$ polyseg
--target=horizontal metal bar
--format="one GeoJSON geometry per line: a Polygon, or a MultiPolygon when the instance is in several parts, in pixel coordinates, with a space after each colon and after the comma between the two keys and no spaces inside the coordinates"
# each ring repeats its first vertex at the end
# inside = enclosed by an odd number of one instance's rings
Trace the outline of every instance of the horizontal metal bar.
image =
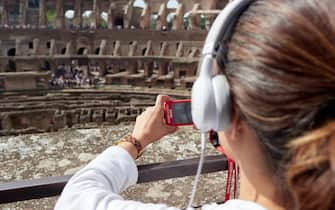
{"type": "MultiPolygon", "coordinates": [[[[20,181],[0,184],[0,204],[33,199],[37,199],[60,195],[65,185],[72,175],[66,175],[68,176],[49,177],[40,179],[20,181]]],[[[166,162],[138,166],[139,172],[139,176],[138,183],[150,182],[167,179],[195,175],[199,159],[195,158],[196,159],[190,159],[166,162]]],[[[207,156],[205,159],[202,173],[210,173],[225,170],[227,170],[227,160],[222,156],[207,156]]]]}
{"type": "MultiPolygon", "coordinates": [[[[182,177],[195,175],[198,166],[199,158],[194,158],[196,159],[191,159],[168,162],[158,163],[148,165],[138,166],[139,170],[139,178],[138,183],[142,183],[161,180],[165,179],[182,177]]],[[[222,156],[207,156],[205,158],[202,173],[210,173],[225,170],[227,170],[227,163],[226,159],[222,156]]]]}

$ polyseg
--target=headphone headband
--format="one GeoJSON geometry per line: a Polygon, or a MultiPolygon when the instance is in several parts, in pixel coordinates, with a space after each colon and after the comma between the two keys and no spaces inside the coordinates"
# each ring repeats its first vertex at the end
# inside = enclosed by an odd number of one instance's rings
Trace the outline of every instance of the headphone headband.
{"type": "Polygon", "coordinates": [[[234,27],[242,13],[243,13],[254,0],[234,0],[225,7],[214,22],[206,38],[198,68],[198,77],[193,86],[192,91],[192,115],[193,121],[197,128],[199,128],[201,132],[206,132],[210,130],[221,131],[226,129],[230,126],[231,116],[231,107],[230,88],[227,79],[224,75],[212,75],[212,69],[215,65],[215,57],[221,41],[228,41],[233,32],[234,27]]]}

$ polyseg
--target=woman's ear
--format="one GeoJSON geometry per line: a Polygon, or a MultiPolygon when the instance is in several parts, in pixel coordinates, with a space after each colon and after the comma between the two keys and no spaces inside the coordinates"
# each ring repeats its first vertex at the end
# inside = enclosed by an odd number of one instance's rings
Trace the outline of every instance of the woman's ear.
{"type": "Polygon", "coordinates": [[[224,149],[226,156],[230,157],[231,159],[236,160],[237,155],[235,154],[241,144],[240,143],[243,134],[242,133],[243,122],[239,114],[236,114],[239,112],[233,111],[232,110],[231,122],[230,126],[227,130],[220,132],[218,132],[219,136],[219,140],[220,144],[224,149]]]}

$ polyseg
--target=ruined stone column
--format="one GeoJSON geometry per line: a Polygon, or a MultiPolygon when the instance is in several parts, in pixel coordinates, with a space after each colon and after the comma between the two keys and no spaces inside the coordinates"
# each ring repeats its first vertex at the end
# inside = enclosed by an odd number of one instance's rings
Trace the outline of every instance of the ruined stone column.
{"type": "Polygon", "coordinates": [[[57,60],[54,59],[50,59],[49,62],[50,66],[50,70],[51,72],[55,72],[57,68],[57,65],[55,61],[57,60]]]}
{"type": "Polygon", "coordinates": [[[127,62],[127,71],[129,75],[136,74],[138,71],[137,67],[138,68],[137,62],[133,60],[131,60],[127,62]]]}
{"type": "Polygon", "coordinates": [[[46,8],[45,0],[40,0],[39,3],[39,28],[45,28],[47,27],[47,23],[46,8]]]}
{"type": "Polygon", "coordinates": [[[144,74],[146,78],[148,78],[152,76],[153,72],[153,66],[154,68],[153,64],[153,60],[149,60],[145,62],[144,63],[144,74]]]}
{"type": "Polygon", "coordinates": [[[165,56],[167,52],[168,44],[165,40],[161,45],[159,56],[165,56]]]}
{"type": "Polygon", "coordinates": [[[63,0],[57,0],[56,3],[56,11],[55,24],[55,28],[60,29],[64,28],[65,24],[64,12],[63,8],[64,4],[63,0]]]}
{"type": "Polygon", "coordinates": [[[162,4],[161,4],[160,8],[156,22],[156,28],[157,30],[161,30],[168,25],[167,22],[166,17],[167,19],[167,7],[165,3],[164,3],[162,4]]]}
{"type": "Polygon", "coordinates": [[[81,28],[82,24],[82,0],[76,0],[75,3],[75,14],[73,22],[75,28],[81,28]]]}
{"type": "Polygon", "coordinates": [[[113,27],[114,22],[113,11],[115,7],[115,3],[113,2],[112,2],[109,7],[108,12],[108,29],[112,29],[113,27]]]}
{"type": "Polygon", "coordinates": [[[151,11],[150,7],[147,3],[143,10],[140,19],[141,17],[140,21],[140,25],[142,29],[148,29],[150,27],[150,23],[151,11]]]}
{"type": "Polygon", "coordinates": [[[179,4],[176,10],[176,14],[173,19],[173,30],[179,30],[183,29],[184,25],[183,23],[184,19],[184,6],[183,4],[179,4]]]}
{"type": "MultiPolygon", "coordinates": [[[[3,50],[2,45],[2,40],[0,40],[0,56],[3,56],[3,53],[2,48],[3,50]]],[[[0,70],[1,72],[1,68],[0,70]]]]}
{"type": "Polygon", "coordinates": [[[66,46],[65,55],[71,55],[72,52],[73,54],[72,49],[72,42],[70,41],[68,42],[67,42],[66,46]]]}
{"type": "Polygon", "coordinates": [[[137,49],[137,43],[138,45],[137,41],[134,41],[129,47],[129,51],[128,56],[135,56],[135,53],[137,49]]]}
{"type": "MultiPolygon", "coordinates": [[[[150,78],[153,73],[153,60],[149,60],[144,62],[144,75],[148,78],[149,76],[150,78]]],[[[150,40],[148,41],[147,42],[146,49],[147,47],[147,49],[144,55],[145,56],[149,56],[153,54],[152,43],[152,41],[150,40]]]]}
{"type": "Polygon", "coordinates": [[[25,26],[26,24],[26,14],[27,4],[27,0],[20,0],[19,13],[19,23],[21,26],[25,26]]]}
{"type": "Polygon", "coordinates": [[[96,29],[100,23],[100,17],[99,4],[99,0],[93,0],[93,4],[92,15],[90,27],[94,29],[96,29]]]}
{"type": "Polygon", "coordinates": [[[37,38],[33,39],[33,48],[32,55],[37,55],[39,46],[39,40],[40,39],[37,38]]]}
{"type": "Polygon", "coordinates": [[[105,51],[106,53],[107,41],[106,40],[102,40],[99,47],[100,48],[99,55],[102,56],[100,55],[105,55],[106,54],[105,51]]]}
{"type": "Polygon", "coordinates": [[[193,7],[193,8],[189,16],[189,28],[192,29],[198,29],[202,28],[200,26],[201,19],[200,21],[200,14],[195,13],[200,9],[200,4],[195,4],[193,7]]]}
{"type": "MultiPolygon", "coordinates": [[[[5,70],[4,65],[5,67],[5,61],[4,60],[0,60],[0,72],[4,72],[5,70]]],[[[2,48],[3,50],[2,46],[2,42],[0,39],[0,56],[3,56],[3,51],[2,48]]]]}
{"type": "Polygon", "coordinates": [[[15,41],[15,47],[16,51],[15,52],[15,56],[21,56],[22,55],[21,48],[21,40],[17,39],[15,41]]]}
{"type": "Polygon", "coordinates": [[[158,76],[163,76],[167,74],[168,74],[168,67],[169,63],[165,61],[160,61],[158,64],[158,76]]]}
{"type": "Polygon", "coordinates": [[[1,9],[1,26],[6,27],[8,27],[8,9],[7,0],[3,0],[3,5],[1,9]]]}
{"type": "Polygon", "coordinates": [[[115,41],[115,47],[114,45],[113,55],[116,56],[120,56],[121,54],[121,44],[119,40],[115,41]]]}
{"type": "Polygon", "coordinates": [[[176,57],[182,57],[183,55],[183,43],[181,40],[178,44],[178,45],[176,53],[176,57]]]}
{"type": "Polygon", "coordinates": [[[131,27],[131,23],[133,15],[133,8],[134,0],[130,0],[128,3],[124,20],[124,28],[129,28],[131,27]]]}
{"type": "Polygon", "coordinates": [[[52,56],[55,54],[55,39],[51,39],[53,40],[50,40],[50,44],[49,55],[52,56]]]}
{"type": "Polygon", "coordinates": [[[146,46],[146,50],[144,56],[148,56],[153,54],[153,52],[152,41],[150,40],[148,40],[146,46]]]}

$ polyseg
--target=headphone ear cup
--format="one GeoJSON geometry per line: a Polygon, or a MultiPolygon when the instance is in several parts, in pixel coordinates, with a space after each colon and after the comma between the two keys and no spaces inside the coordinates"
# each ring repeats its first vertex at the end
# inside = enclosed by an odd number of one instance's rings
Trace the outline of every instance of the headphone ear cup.
{"type": "Polygon", "coordinates": [[[230,127],[231,121],[231,102],[230,89],[229,84],[227,78],[223,75],[218,75],[214,77],[213,76],[212,81],[213,93],[215,102],[216,116],[216,123],[215,127],[212,128],[217,131],[221,131],[225,130],[230,127]]]}
{"type": "Polygon", "coordinates": [[[192,118],[194,123],[198,129],[202,132],[206,132],[212,130],[216,123],[215,119],[217,114],[215,106],[215,98],[213,93],[212,78],[211,71],[207,70],[213,68],[213,64],[215,61],[211,55],[205,55],[199,64],[200,74],[194,84],[192,88],[192,118]]]}
{"type": "Polygon", "coordinates": [[[192,89],[192,118],[195,125],[201,132],[206,132],[210,130],[215,126],[216,111],[215,99],[213,93],[213,89],[211,79],[208,77],[199,77],[195,82],[192,89]]]}

